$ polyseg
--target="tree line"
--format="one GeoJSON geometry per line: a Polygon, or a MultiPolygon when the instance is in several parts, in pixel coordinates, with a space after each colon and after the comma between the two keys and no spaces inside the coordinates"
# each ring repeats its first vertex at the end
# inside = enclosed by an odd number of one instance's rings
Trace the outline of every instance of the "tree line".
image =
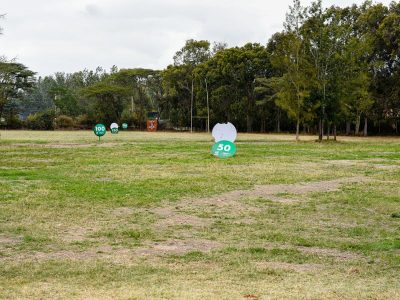
{"type": "Polygon", "coordinates": [[[302,6],[299,0],[294,0],[286,16],[283,30],[274,34],[265,45],[250,43],[240,47],[229,47],[224,43],[211,43],[205,40],[190,40],[173,56],[173,63],[163,70],[140,69],[119,69],[114,66],[108,72],[100,67],[93,71],[85,70],[69,74],[60,72],[50,76],[36,78],[35,73],[19,63],[0,57],[0,116],[3,127],[14,128],[50,129],[59,128],[90,128],[97,123],[127,122],[131,128],[144,129],[148,112],[159,112],[161,128],[184,130],[209,130],[214,123],[230,121],[242,132],[271,132],[294,131],[297,139],[300,133],[317,134],[320,140],[331,137],[335,139],[338,133],[359,135],[376,134],[398,134],[400,112],[400,3],[394,2],[387,6],[366,1],[361,5],[323,7],[321,1],[315,1],[309,6],[302,6]]]}

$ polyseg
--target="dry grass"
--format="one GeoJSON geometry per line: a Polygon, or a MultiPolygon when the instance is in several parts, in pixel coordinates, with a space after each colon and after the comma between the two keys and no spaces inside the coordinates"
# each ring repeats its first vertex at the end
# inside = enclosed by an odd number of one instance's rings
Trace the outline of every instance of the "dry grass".
{"type": "Polygon", "coordinates": [[[394,299],[400,297],[399,269],[400,223],[391,214],[400,210],[400,140],[392,138],[341,139],[339,143],[313,143],[314,137],[303,137],[301,143],[295,143],[292,136],[278,135],[239,135],[238,154],[234,159],[220,160],[210,156],[211,138],[207,134],[122,132],[117,136],[106,135],[100,144],[91,132],[50,132],[2,131],[1,135],[0,186],[2,194],[0,205],[0,298],[59,299],[357,299],[394,299]]]}

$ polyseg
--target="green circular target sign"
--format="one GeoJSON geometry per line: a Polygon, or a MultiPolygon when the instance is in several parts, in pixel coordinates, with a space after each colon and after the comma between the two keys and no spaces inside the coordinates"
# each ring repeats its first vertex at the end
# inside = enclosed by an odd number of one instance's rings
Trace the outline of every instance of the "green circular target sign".
{"type": "Polygon", "coordinates": [[[212,147],[211,153],[215,156],[221,158],[226,158],[233,157],[235,154],[237,149],[236,148],[235,144],[229,141],[223,141],[225,140],[221,141],[220,141],[214,144],[212,147]]]}
{"type": "Polygon", "coordinates": [[[106,127],[102,124],[99,124],[95,125],[95,126],[93,130],[96,136],[100,137],[105,135],[106,133],[106,127]]]}
{"type": "Polygon", "coordinates": [[[117,123],[113,123],[110,125],[111,133],[114,134],[118,134],[119,129],[119,125],[117,123]]]}

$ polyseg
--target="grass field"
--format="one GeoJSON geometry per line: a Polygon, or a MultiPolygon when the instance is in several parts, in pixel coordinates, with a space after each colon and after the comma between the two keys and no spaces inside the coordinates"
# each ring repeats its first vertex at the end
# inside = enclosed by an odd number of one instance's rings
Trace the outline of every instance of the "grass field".
{"type": "Polygon", "coordinates": [[[293,136],[267,135],[239,135],[237,157],[220,161],[209,154],[212,143],[211,136],[206,134],[122,132],[113,136],[108,132],[99,144],[92,132],[56,132],[0,131],[0,298],[9,299],[288,299],[400,299],[400,154],[400,139],[390,138],[342,139],[338,142],[315,143],[313,137],[302,137],[302,142],[295,143],[293,136]]]}

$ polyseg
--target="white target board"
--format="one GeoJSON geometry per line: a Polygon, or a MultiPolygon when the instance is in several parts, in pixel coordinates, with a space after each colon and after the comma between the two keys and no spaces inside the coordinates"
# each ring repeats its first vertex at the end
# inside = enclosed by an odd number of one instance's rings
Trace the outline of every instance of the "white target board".
{"type": "Polygon", "coordinates": [[[237,137],[237,131],[235,127],[232,123],[228,122],[229,123],[219,123],[215,125],[212,131],[212,135],[214,138],[216,143],[220,142],[221,141],[231,141],[233,144],[237,137]]]}

